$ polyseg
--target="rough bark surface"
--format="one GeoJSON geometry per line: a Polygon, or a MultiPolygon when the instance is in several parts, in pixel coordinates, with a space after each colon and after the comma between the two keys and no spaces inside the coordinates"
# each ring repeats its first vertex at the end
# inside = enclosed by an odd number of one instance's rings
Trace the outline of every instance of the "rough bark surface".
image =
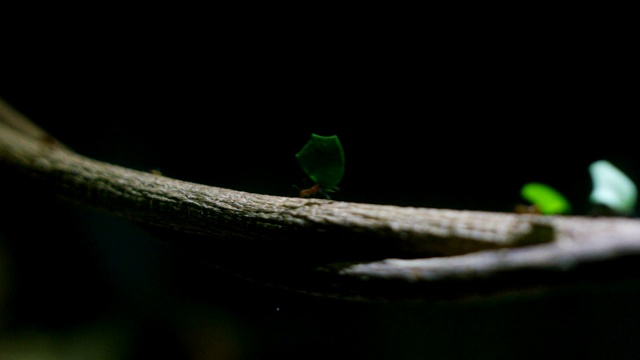
{"type": "Polygon", "coordinates": [[[68,149],[0,99],[0,170],[28,181],[22,191],[38,188],[59,197],[160,229],[171,229],[171,233],[190,234],[196,237],[199,251],[211,251],[209,260],[246,277],[297,290],[325,295],[336,294],[343,297],[416,298],[437,298],[477,291],[480,283],[485,289],[500,290],[527,283],[549,283],[547,274],[572,275],[594,263],[609,268],[620,260],[640,254],[640,221],[629,219],[531,215],[418,208],[272,196],[248,193],[172,179],[160,175],[133,170],[87,158],[68,149]],[[462,283],[453,293],[441,285],[462,283]]]}

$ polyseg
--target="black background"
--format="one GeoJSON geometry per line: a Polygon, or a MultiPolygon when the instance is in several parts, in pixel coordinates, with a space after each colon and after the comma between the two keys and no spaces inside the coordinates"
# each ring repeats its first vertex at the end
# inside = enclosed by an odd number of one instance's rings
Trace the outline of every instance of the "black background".
{"type": "MultiPolygon", "coordinates": [[[[288,28],[277,32],[250,31],[237,38],[200,22],[178,31],[153,27],[115,36],[116,24],[102,23],[83,35],[77,28],[51,33],[43,32],[3,57],[0,96],[72,149],[91,158],[141,170],[159,169],[165,176],[231,189],[285,196],[296,196],[296,187],[309,186],[294,157],[313,133],[339,136],[346,154],[346,172],[335,200],[381,204],[510,212],[520,202],[519,187],[532,180],[553,185],[571,200],[575,214],[587,214],[591,185],[587,168],[592,161],[608,159],[634,179],[640,179],[636,136],[637,113],[632,51],[620,40],[595,32],[541,37],[534,31],[511,36],[463,31],[450,38],[437,33],[421,36],[362,31],[328,37],[323,31],[300,35],[288,28]]],[[[10,210],[0,227],[0,245],[6,259],[4,305],[0,326],[4,338],[32,342],[25,330],[56,337],[97,328],[104,330],[132,358],[171,356],[196,359],[195,352],[241,354],[243,358],[426,358],[549,358],[553,354],[573,358],[629,357],[640,352],[634,344],[638,335],[637,281],[596,282],[543,292],[515,293],[505,297],[436,303],[357,303],[293,294],[236,279],[173,249],[153,235],[121,219],[40,196],[25,197],[2,185],[3,207],[10,210]]]]}

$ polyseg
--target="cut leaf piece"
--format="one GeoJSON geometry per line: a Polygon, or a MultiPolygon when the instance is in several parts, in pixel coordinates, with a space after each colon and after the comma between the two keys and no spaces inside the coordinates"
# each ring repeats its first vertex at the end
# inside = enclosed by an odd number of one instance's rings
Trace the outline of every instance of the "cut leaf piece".
{"type": "Polygon", "coordinates": [[[345,158],[343,148],[340,141],[336,135],[328,136],[322,136],[311,133],[311,138],[305,146],[295,155],[302,169],[309,178],[323,189],[329,190],[335,188],[340,182],[344,174],[345,158]]]}
{"type": "Polygon", "coordinates": [[[570,204],[568,201],[563,195],[553,188],[545,184],[535,182],[531,182],[524,185],[521,190],[521,196],[525,199],[530,202],[538,208],[542,214],[559,214],[568,213],[572,210],[570,204]]]}
{"type": "Polygon", "coordinates": [[[593,163],[589,166],[589,171],[592,179],[593,187],[589,200],[594,204],[604,205],[617,212],[623,214],[628,215],[633,213],[637,202],[637,188],[634,182],[625,174],[611,163],[605,160],[600,160],[593,163]]]}

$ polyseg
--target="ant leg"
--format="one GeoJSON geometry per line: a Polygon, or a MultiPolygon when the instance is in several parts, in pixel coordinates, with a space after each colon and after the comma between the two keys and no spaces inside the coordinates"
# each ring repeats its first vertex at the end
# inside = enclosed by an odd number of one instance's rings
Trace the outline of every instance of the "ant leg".
{"type": "Polygon", "coordinates": [[[329,200],[331,199],[329,195],[328,196],[327,192],[323,191],[322,189],[318,190],[318,192],[322,194],[325,198],[329,200]]]}

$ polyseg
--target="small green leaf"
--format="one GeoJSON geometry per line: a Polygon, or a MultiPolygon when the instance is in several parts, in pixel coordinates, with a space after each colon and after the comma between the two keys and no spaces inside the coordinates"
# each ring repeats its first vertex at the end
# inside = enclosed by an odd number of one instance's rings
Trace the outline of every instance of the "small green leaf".
{"type": "Polygon", "coordinates": [[[593,184],[593,188],[589,198],[592,203],[604,205],[617,212],[628,215],[633,213],[637,202],[637,188],[633,181],[625,174],[611,163],[605,160],[600,160],[593,163],[589,166],[589,170],[593,184]]]}
{"type": "Polygon", "coordinates": [[[542,214],[559,214],[568,213],[572,210],[569,202],[563,195],[553,188],[547,185],[540,183],[532,182],[524,185],[521,190],[522,197],[536,206],[542,214]]]}
{"type": "Polygon", "coordinates": [[[315,184],[319,184],[324,189],[329,190],[335,188],[340,182],[344,174],[345,160],[344,152],[340,141],[336,135],[328,136],[322,136],[311,133],[311,138],[305,146],[295,155],[302,169],[306,174],[315,184]]]}

